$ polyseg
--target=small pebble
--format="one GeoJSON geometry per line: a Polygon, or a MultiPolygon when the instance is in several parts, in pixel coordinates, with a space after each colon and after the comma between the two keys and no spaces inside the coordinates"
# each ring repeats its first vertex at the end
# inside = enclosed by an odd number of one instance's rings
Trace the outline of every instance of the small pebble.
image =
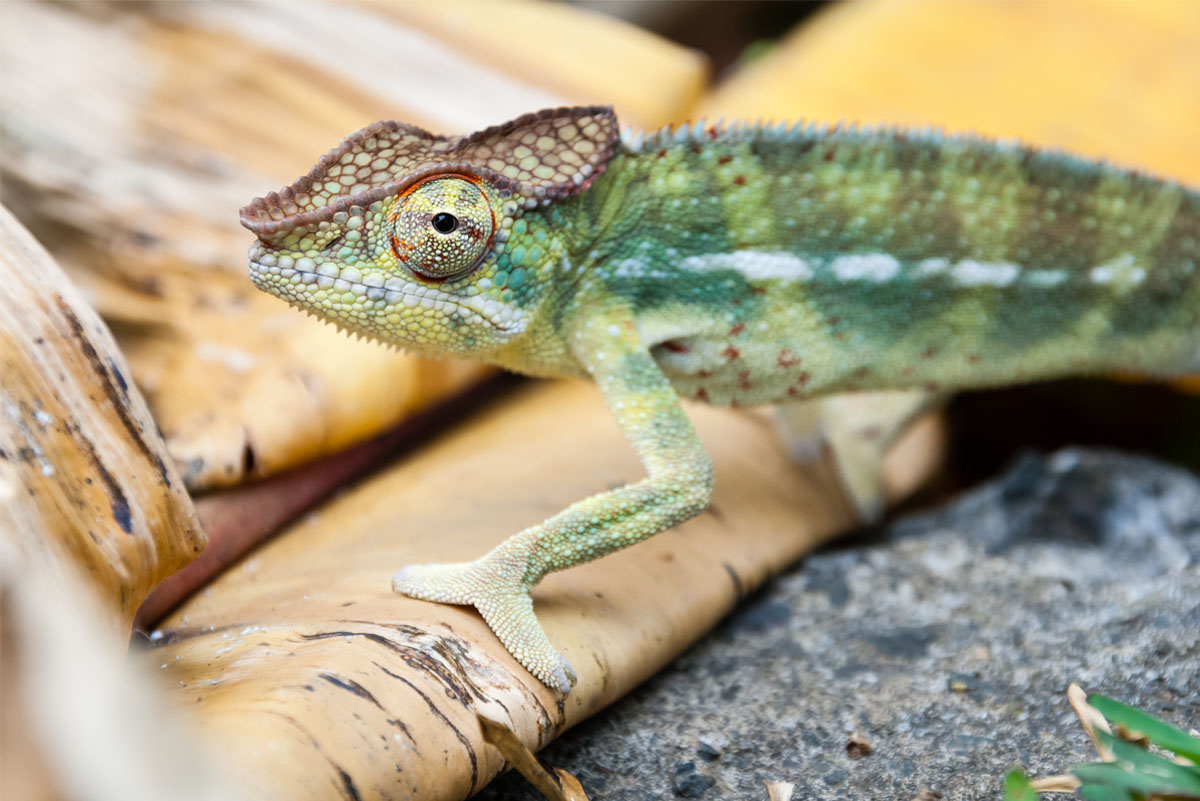
{"type": "Polygon", "coordinates": [[[848,756],[852,759],[860,759],[869,755],[873,752],[873,747],[867,739],[857,732],[852,732],[845,743],[845,749],[848,756]]]}

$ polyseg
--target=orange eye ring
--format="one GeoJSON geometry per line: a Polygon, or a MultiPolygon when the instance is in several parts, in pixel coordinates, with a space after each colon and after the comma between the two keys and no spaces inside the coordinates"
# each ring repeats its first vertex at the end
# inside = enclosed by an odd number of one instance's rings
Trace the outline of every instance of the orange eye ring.
{"type": "Polygon", "coordinates": [[[395,257],[413,274],[427,281],[438,282],[462,276],[477,269],[493,248],[497,229],[495,211],[485,182],[475,176],[462,173],[442,173],[423,177],[398,195],[388,217],[390,243],[395,257]]]}

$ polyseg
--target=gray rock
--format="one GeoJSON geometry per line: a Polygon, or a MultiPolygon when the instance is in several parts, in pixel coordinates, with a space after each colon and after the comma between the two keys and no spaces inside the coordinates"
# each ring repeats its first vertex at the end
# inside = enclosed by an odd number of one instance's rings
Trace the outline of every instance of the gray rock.
{"type": "MultiPolygon", "coordinates": [[[[1095,757],[1065,698],[1072,680],[1187,727],[1200,725],[1200,478],[1142,457],[1073,448],[1048,456],[1026,456],[1002,476],[943,508],[895,521],[875,537],[814,555],[742,605],[722,626],[661,675],[602,715],[570,732],[542,753],[547,762],[574,772],[594,801],[686,798],[765,799],[764,779],[795,782],[795,799],[912,799],[925,789],[952,799],[999,798],[1002,773],[1017,762],[1037,776],[1059,772],[1095,757]]],[[[481,794],[484,799],[538,799],[519,777],[510,773],[481,794]]]]}

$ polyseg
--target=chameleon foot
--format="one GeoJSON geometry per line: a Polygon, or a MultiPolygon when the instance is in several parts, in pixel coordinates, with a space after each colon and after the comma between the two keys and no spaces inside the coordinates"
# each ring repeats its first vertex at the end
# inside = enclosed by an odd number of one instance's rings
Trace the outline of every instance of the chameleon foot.
{"type": "Polygon", "coordinates": [[[393,590],[406,596],[424,600],[474,606],[507,650],[541,682],[565,694],[576,681],[576,673],[552,645],[536,618],[528,588],[519,583],[525,566],[487,557],[473,562],[449,564],[409,565],[393,576],[393,590]]]}

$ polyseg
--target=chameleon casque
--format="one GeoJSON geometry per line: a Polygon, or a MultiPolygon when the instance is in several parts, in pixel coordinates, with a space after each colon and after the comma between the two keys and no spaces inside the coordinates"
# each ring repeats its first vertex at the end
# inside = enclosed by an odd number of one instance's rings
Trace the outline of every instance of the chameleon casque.
{"type": "Polygon", "coordinates": [[[955,389],[1118,370],[1165,376],[1200,369],[1200,192],[1112,166],[1015,144],[917,131],[698,123],[648,134],[620,130],[610,107],[544,110],[465,137],[442,137],[405,124],[381,121],[349,136],[290,187],[255,200],[241,211],[241,222],[259,237],[249,251],[249,272],[257,287],[344,327],[422,353],[470,357],[536,376],[584,376],[594,381],[649,474],[645,480],[588,498],[506,540],[474,563],[404,567],[394,578],[395,590],[416,598],[475,606],[512,655],[545,684],[566,692],[576,677],[535,618],[529,590],[546,574],[611,553],[692,517],[707,506],[713,482],[711,463],[678,401],[682,397],[720,404],[784,403],[794,441],[823,428],[853,498],[866,515],[879,508],[878,458],[891,437],[929,399],[955,389]],[[855,437],[831,415],[829,393],[852,393],[850,404],[887,423],[882,437],[855,437]]]}

